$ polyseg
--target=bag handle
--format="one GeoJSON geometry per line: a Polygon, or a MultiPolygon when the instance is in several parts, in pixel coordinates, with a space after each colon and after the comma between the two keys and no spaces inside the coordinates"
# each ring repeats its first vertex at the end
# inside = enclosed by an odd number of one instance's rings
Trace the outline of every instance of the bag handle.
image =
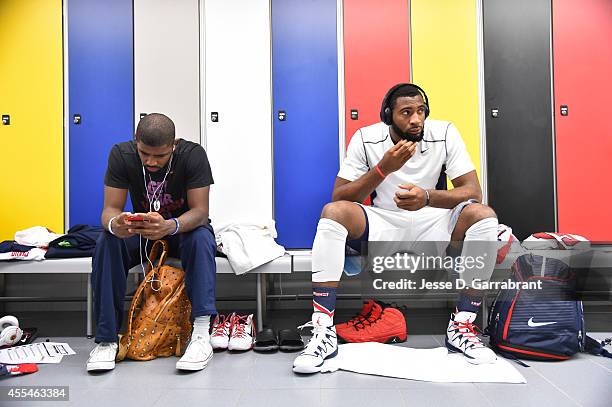
{"type": "Polygon", "coordinates": [[[165,262],[167,258],[168,252],[168,243],[164,240],[158,240],[154,242],[154,243],[151,249],[149,257],[150,261],[151,262],[147,262],[146,273],[147,275],[152,268],[152,264],[155,264],[155,260],[157,259],[161,245],[161,254],[158,262],[157,267],[153,267],[153,269],[161,267],[165,262]]]}

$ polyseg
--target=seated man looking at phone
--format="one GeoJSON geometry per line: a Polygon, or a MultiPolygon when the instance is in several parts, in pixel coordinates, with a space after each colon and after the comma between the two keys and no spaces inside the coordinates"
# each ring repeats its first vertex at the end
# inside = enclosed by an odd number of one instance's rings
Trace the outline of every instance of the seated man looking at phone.
{"type": "Polygon", "coordinates": [[[194,326],[191,339],[183,357],[175,364],[178,370],[202,370],[214,354],[209,341],[209,328],[210,316],[216,314],[215,301],[216,267],[215,258],[216,244],[209,218],[209,190],[213,180],[206,153],[201,145],[181,139],[175,139],[175,126],[171,119],[162,114],[154,113],[145,116],[139,122],[134,140],[115,144],[110,153],[104,183],[104,207],[100,218],[106,230],[98,239],[92,262],[92,282],[94,293],[94,314],[97,327],[95,340],[97,344],[87,362],[87,371],[110,370],[114,368],[118,344],[118,333],[122,322],[127,275],[130,268],[148,261],[147,252],[152,246],[151,241],[162,239],[167,241],[171,255],[180,257],[185,273],[185,285],[192,307],[194,326]],[[129,190],[134,213],[124,212],[129,190]]]}

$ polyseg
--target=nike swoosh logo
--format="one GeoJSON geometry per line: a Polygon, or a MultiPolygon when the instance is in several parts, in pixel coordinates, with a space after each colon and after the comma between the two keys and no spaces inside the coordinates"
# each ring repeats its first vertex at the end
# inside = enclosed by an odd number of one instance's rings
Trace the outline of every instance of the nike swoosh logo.
{"type": "Polygon", "coordinates": [[[550,322],[535,322],[533,321],[533,317],[531,317],[528,321],[528,326],[533,327],[538,327],[548,325],[555,324],[557,323],[556,321],[550,322]]]}

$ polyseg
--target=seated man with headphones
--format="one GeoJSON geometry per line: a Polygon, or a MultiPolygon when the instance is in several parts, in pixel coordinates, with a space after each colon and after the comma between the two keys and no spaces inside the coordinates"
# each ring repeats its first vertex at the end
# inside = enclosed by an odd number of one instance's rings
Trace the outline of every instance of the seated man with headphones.
{"type": "MultiPolygon", "coordinates": [[[[421,88],[413,84],[398,84],[390,89],[383,99],[380,115],[382,122],[358,130],[352,138],[335,182],[331,203],[324,205],[312,249],[313,314],[312,318],[313,336],[307,347],[294,361],[293,370],[297,373],[312,373],[320,371],[325,359],[337,355],[337,337],[333,322],[337,288],[343,270],[346,241],[411,241],[464,242],[461,256],[482,255],[483,246],[472,243],[486,241],[489,247],[496,241],[498,223],[494,210],[480,203],[482,193],[475,169],[457,128],[450,122],[427,119],[430,112],[427,96],[421,88]],[[450,178],[454,186],[453,190],[435,190],[442,170],[450,178]],[[372,197],[372,207],[361,204],[368,197],[372,197]]],[[[450,351],[463,353],[468,361],[476,364],[493,362],[496,358],[494,352],[483,344],[475,333],[474,322],[483,296],[474,290],[464,291],[460,292],[456,310],[451,316],[447,330],[446,344],[450,351]]],[[[481,275],[489,279],[495,264],[495,253],[487,255],[481,275]]],[[[371,331],[376,329],[375,321],[369,320],[371,331]]]]}
{"type": "Polygon", "coordinates": [[[193,330],[190,342],[183,356],[176,364],[178,370],[202,370],[214,355],[209,340],[210,315],[216,314],[215,301],[216,267],[215,259],[216,244],[209,218],[209,190],[213,180],[206,153],[201,145],[181,139],[175,139],[175,126],[171,119],[162,114],[153,113],[145,116],[139,122],[134,140],[115,144],[110,153],[104,183],[104,207],[100,218],[106,230],[98,239],[92,262],[92,281],[94,293],[94,313],[97,326],[95,340],[98,345],[92,351],[87,364],[87,371],[113,370],[118,346],[118,333],[122,322],[127,275],[130,268],[148,261],[147,253],[152,246],[149,241],[163,239],[167,241],[171,255],[180,257],[185,273],[185,285],[192,306],[193,330]],[[124,212],[129,191],[135,214],[124,212]]]}

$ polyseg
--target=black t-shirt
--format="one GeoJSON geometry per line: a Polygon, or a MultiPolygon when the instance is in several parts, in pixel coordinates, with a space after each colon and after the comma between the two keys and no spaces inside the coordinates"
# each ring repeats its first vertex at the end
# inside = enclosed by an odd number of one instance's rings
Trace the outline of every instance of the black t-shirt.
{"type": "Polygon", "coordinates": [[[135,141],[123,142],[114,145],[109,155],[107,170],[105,175],[104,184],[111,187],[129,190],[134,212],[148,213],[151,206],[151,211],[155,211],[152,204],[158,198],[161,205],[158,212],[166,219],[179,216],[189,210],[187,199],[187,190],[209,186],[214,183],[206,152],[202,146],[193,142],[180,139],[173,154],[170,170],[162,186],[162,181],[168,169],[169,161],[165,167],[156,172],[150,172],[145,169],[143,175],[143,167],[137,151],[135,141]],[[146,183],[148,193],[148,198],[144,188],[146,183]]]}

